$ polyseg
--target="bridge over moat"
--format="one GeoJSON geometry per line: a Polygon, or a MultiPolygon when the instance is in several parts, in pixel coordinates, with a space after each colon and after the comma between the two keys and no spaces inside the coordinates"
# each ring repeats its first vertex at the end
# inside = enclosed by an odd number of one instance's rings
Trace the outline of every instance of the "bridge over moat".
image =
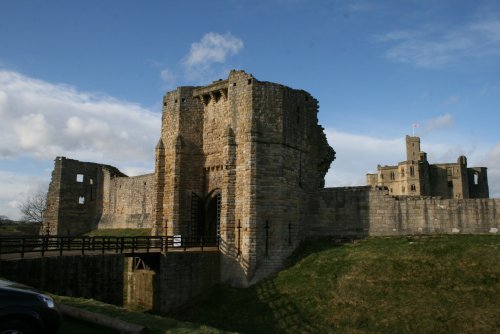
{"type": "Polygon", "coordinates": [[[220,282],[220,268],[221,256],[216,240],[190,239],[177,236],[143,237],[63,237],[45,236],[27,238],[0,237],[0,276],[12,280],[27,284],[55,294],[95,299],[119,305],[140,306],[144,309],[150,309],[161,313],[165,313],[184,304],[194,297],[220,282]]]}

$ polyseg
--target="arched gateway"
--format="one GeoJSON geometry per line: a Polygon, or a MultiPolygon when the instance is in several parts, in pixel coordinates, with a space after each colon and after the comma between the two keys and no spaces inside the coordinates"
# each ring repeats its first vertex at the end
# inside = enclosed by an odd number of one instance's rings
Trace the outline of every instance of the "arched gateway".
{"type": "Polygon", "coordinates": [[[221,198],[221,194],[220,190],[215,190],[208,194],[204,200],[195,193],[191,193],[191,219],[188,231],[190,237],[198,239],[201,238],[210,243],[216,243],[220,235],[221,198]]]}

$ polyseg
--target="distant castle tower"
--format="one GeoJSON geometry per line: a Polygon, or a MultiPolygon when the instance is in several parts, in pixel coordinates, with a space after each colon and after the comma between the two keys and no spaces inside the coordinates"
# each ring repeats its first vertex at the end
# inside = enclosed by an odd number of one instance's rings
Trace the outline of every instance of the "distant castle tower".
{"type": "Polygon", "coordinates": [[[416,136],[410,136],[406,135],[406,161],[399,162],[397,166],[377,166],[377,174],[367,174],[367,184],[372,186],[387,187],[391,195],[428,196],[439,196],[445,198],[489,198],[489,193],[486,167],[479,167],[467,168],[467,160],[465,156],[460,156],[455,163],[451,163],[429,164],[427,160],[427,154],[420,149],[420,138],[416,136]]]}

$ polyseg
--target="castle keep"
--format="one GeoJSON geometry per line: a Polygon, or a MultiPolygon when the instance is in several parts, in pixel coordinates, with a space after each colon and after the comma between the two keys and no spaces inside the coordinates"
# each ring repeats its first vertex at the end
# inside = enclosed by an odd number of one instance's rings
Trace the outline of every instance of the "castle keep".
{"type": "Polygon", "coordinates": [[[428,165],[417,137],[407,137],[408,160],[393,167],[380,167],[377,175],[368,176],[370,187],[324,188],[324,177],[335,157],[335,152],[328,144],[323,129],[318,123],[318,101],[306,92],[274,83],[260,81],[242,71],[231,71],[228,78],[202,87],[179,87],[163,96],[162,129],[155,153],[155,173],[129,178],[113,166],[69,159],[61,157],[56,158],[44,215],[43,234],[76,235],[98,228],[150,228],[153,235],[180,235],[184,237],[217,240],[220,253],[220,280],[242,286],[250,284],[281,268],[284,260],[306,237],[339,236],[396,235],[418,233],[497,233],[500,223],[500,200],[489,200],[485,168],[468,169],[464,157],[456,164],[428,165]],[[420,195],[399,197],[402,193],[420,195]]]}
{"type": "Polygon", "coordinates": [[[467,168],[467,158],[464,156],[460,156],[455,163],[429,164],[427,160],[427,154],[420,150],[420,138],[413,136],[406,136],[406,153],[407,157],[406,161],[399,162],[397,166],[384,166],[378,165],[376,174],[367,174],[367,184],[373,186],[386,187],[391,195],[430,196],[438,196],[444,198],[455,198],[459,199],[468,198],[488,198],[489,194],[487,174],[487,167],[479,167],[467,168]]]}

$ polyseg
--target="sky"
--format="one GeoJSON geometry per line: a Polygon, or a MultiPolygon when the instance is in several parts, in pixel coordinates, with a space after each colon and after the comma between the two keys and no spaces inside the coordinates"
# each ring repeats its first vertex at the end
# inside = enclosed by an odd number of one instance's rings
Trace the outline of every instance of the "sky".
{"type": "Polygon", "coordinates": [[[418,135],[431,163],[454,162],[460,154],[468,156],[468,166],[488,166],[490,197],[500,197],[500,12],[499,1],[422,0],[408,1],[290,0],[147,1],[107,0],[65,1],[59,0],[16,1],[2,0],[0,4],[0,215],[20,219],[19,205],[30,193],[47,190],[56,156],[114,165],[130,176],[154,171],[154,147],[160,135],[162,95],[178,86],[205,85],[227,76],[230,69],[243,69],[259,80],[275,82],[307,91],[320,101],[319,120],[338,155],[326,177],[326,186],[365,185],[367,172],[375,172],[378,164],[389,165],[405,160],[404,138],[408,133],[418,135]]]}

